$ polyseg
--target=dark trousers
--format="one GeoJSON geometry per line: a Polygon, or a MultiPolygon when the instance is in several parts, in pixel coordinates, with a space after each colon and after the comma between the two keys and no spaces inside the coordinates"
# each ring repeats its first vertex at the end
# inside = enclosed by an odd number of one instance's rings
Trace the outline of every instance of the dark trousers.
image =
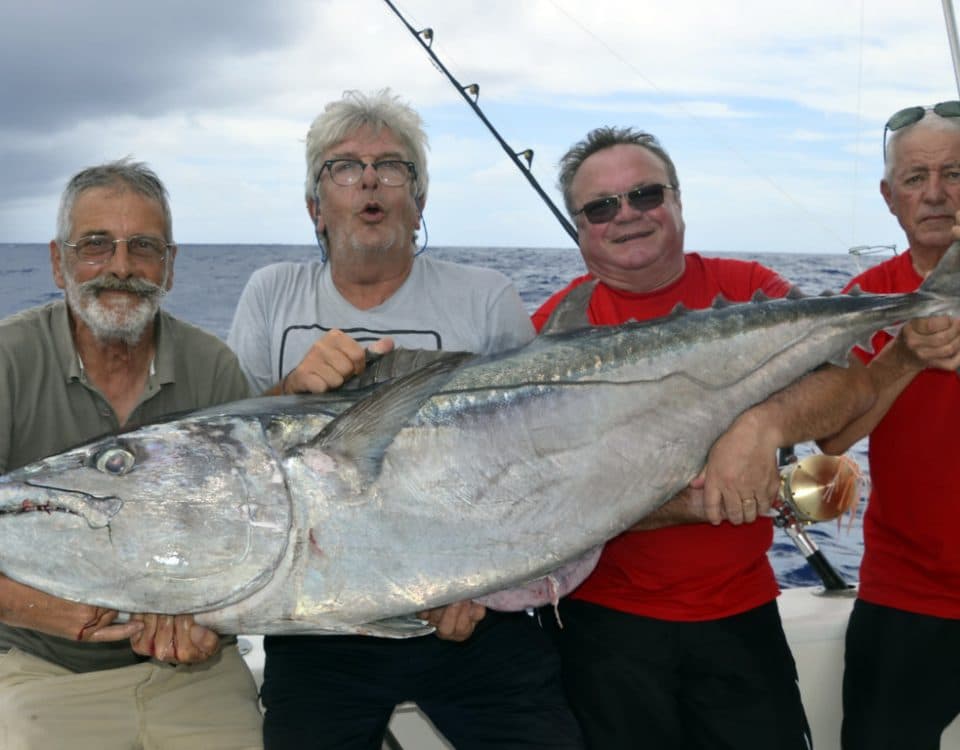
{"type": "Polygon", "coordinates": [[[564,600],[559,608],[562,627],[556,631],[561,654],[564,686],[589,747],[595,750],[808,750],[813,744],[800,698],[795,665],[784,635],[775,602],[729,618],[702,622],[672,622],[636,616],[576,600],[564,600]]]}
{"type": "Polygon", "coordinates": [[[583,748],[580,731],[563,695],[558,655],[550,637],[526,614],[502,614],[490,611],[469,640],[458,644],[429,636],[400,640],[350,636],[278,636],[265,638],[266,664],[261,696],[265,707],[264,737],[266,750],[318,748],[380,750],[382,738],[395,705],[413,700],[457,750],[583,748]]]}
{"type": "Polygon", "coordinates": [[[846,750],[902,750],[938,750],[942,732],[960,712],[960,620],[951,620],[903,611],[856,600],[846,634],[843,706],[842,747],[846,750]]]}

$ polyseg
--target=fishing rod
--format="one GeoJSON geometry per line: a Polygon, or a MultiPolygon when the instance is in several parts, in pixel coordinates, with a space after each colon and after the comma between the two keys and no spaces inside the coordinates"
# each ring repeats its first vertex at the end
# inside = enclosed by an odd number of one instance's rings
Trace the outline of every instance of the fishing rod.
{"type": "Polygon", "coordinates": [[[952,4],[952,0],[942,0],[942,5],[945,18],[945,24],[949,42],[953,64],[955,79],[958,89],[960,93],[960,43],[958,43],[956,22],[952,4]]]}
{"type": "Polygon", "coordinates": [[[528,148],[517,152],[504,139],[485,115],[478,104],[479,92],[479,85],[475,83],[463,86],[443,64],[431,48],[435,32],[430,28],[416,30],[406,19],[390,0],[383,0],[396,15],[432,60],[434,65],[443,73],[489,130],[510,158],[525,176],[532,187],[547,205],[569,236],[577,243],[577,232],[573,226],[542,188],[530,170],[534,153],[533,149],[528,148]],[[521,161],[521,156],[526,162],[521,161]]]}

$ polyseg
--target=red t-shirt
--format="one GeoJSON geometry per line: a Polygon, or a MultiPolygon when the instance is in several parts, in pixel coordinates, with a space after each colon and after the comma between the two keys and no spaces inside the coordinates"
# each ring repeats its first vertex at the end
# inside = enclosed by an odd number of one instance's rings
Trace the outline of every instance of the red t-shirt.
{"type": "MultiPolygon", "coordinates": [[[[954,372],[931,369],[919,373],[902,392],[869,437],[870,496],[864,519],[864,551],[860,571],[859,597],[871,603],[943,618],[960,619],[960,543],[956,540],[960,522],[960,490],[951,472],[960,462],[960,377],[954,372]]],[[[857,284],[865,291],[877,293],[902,293],[915,291],[923,281],[914,269],[909,251],[873,267],[851,281],[847,288],[857,284]]],[[[893,339],[889,333],[881,332],[872,338],[875,353],[893,339]]],[[[875,355],[855,349],[865,362],[875,355]]]]}
{"type": "MultiPolygon", "coordinates": [[[[672,621],[698,621],[734,615],[773,600],[778,594],[777,584],[766,554],[772,540],[772,521],[763,517],[752,524],[734,525],[687,524],[648,531],[627,532],[607,543],[596,569],[571,596],[624,612],[672,621]]],[[[755,262],[710,258],[688,253],[684,275],[674,284],[646,295],[619,291],[599,282],[588,306],[588,319],[596,326],[665,316],[680,302],[690,309],[708,308],[719,293],[731,301],[747,302],[758,289],[772,297],[785,296],[791,285],[771,270],[755,262]]],[[[573,288],[593,278],[589,275],[580,277],[546,301],[533,316],[534,325],[539,331],[560,300],[573,288]]]]}

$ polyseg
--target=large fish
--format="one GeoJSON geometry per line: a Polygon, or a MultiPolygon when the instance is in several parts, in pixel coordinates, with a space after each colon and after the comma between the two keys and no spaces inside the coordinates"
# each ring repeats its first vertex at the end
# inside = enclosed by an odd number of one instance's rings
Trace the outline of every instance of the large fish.
{"type": "Polygon", "coordinates": [[[662,320],[542,335],[524,348],[492,358],[445,358],[381,386],[343,410],[323,397],[262,399],[232,404],[107,438],[15,470],[0,479],[0,570],[12,578],[61,597],[130,612],[203,613],[199,620],[222,632],[346,632],[405,637],[428,631],[412,612],[543,580],[627,528],[674,495],[699,472],[712,444],[741,412],[826,361],[843,363],[850,348],[877,330],[920,315],[960,314],[960,244],[955,244],[920,290],[913,294],[828,296],[716,305],[707,311],[679,311],[662,320]]]}

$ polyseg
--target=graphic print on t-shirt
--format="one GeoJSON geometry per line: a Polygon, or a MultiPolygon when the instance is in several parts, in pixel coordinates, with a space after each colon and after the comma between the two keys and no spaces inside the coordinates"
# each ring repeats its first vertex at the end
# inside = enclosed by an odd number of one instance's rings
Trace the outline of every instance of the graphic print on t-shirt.
{"type": "MultiPolygon", "coordinates": [[[[442,348],[442,337],[438,331],[430,329],[371,329],[363,327],[349,327],[340,329],[363,346],[386,337],[392,337],[396,346],[411,349],[438,350],[442,348]]],[[[288,372],[299,364],[315,341],[337,326],[324,326],[320,324],[288,325],[284,330],[281,341],[277,374],[278,381],[288,372]]]]}

